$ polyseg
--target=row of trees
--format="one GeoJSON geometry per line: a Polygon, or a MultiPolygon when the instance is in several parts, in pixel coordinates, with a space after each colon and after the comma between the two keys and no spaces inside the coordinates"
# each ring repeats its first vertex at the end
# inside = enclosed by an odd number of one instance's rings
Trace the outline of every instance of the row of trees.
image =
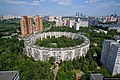
{"type": "Polygon", "coordinates": [[[51,37],[49,37],[42,40],[39,40],[39,38],[36,42],[36,45],[44,47],[52,48],[50,47],[54,48],[58,48],[71,47],[78,45],[79,45],[83,42],[78,39],[74,39],[63,36],[61,37],[56,38],[54,37],[49,38],[51,37]]]}

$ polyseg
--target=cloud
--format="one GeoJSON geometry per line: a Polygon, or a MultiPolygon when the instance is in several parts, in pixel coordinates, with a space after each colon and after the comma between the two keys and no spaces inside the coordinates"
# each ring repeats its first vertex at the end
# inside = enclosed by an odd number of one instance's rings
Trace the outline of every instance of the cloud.
{"type": "Polygon", "coordinates": [[[120,6],[120,3],[116,3],[113,5],[120,6]]]}
{"type": "Polygon", "coordinates": [[[101,0],[88,0],[84,2],[91,5],[91,6],[95,6],[97,8],[107,8],[113,6],[120,6],[120,3],[114,2],[115,1],[107,2],[102,3],[104,2],[98,2],[101,0]]]}
{"type": "Polygon", "coordinates": [[[47,1],[45,0],[39,0],[39,1],[43,2],[41,1],[47,1]]]}
{"type": "Polygon", "coordinates": [[[100,0],[89,0],[85,1],[85,3],[95,3],[99,1],[100,0]]]}
{"type": "Polygon", "coordinates": [[[94,4],[96,7],[101,8],[106,8],[104,7],[108,8],[112,6],[120,6],[120,3],[112,2],[107,2],[103,3],[98,3],[94,4]]]}
{"type": "Polygon", "coordinates": [[[5,0],[6,3],[12,4],[16,4],[16,5],[20,4],[24,4],[24,5],[28,3],[24,1],[11,0],[5,0]]]}
{"type": "MultiPolygon", "coordinates": [[[[5,0],[6,3],[17,5],[37,5],[35,6],[40,5],[41,2],[48,1],[46,0],[32,0],[32,2],[30,2],[26,0],[27,1],[23,0],[25,1],[21,0],[5,0]]],[[[58,3],[60,5],[71,5],[72,1],[73,0],[50,0],[50,1],[58,3]]]]}
{"type": "Polygon", "coordinates": [[[111,5],[108,3],[101,3],[97,5],[100,7],[98,8],[102,8],[109,7],[111,5]]]}
{"type": "Polygon", "coordinates": [[[115,2],[110,2],[110,4],[115,4],[115,2]]]}
{"type": "Polygon", "coordinates": [[[41,1],[45,1],[46,0],[34,0],[31,2],[24,1],[20,0],[22,1],[14,0],[5,0],[5,2],[9,4],[20,5],[37,5],[35,6],[40,5],[40,3],[41,1]]]}
{"type": "MultiPolygon", "coordinates": [[[[40,1],[34,1],[31,3],[27,3],[31,5],[37,5],[35,6],[40,5],[40,1]]],[[[43,1],[44,0],[42,0],[42,1],[43,1]]]]}
{"type": "Polygon", "coordinates": [[[73,8],[85,8],[85,6],[79,5],[80,6],[72,5],[73,8]]]}
{"type": "Polygon", "coordinates": [[[60,5],[71,5],[72,1],[73,0],[52,0],[50,1],[56,2],[60,5]]]}
{"type": "Polygon", "coordinates": [[[59,4],[62,5],[70,5],[71,4],[71,0],[59,0],[59,4]]]}
{"type": "Polygon", "coordinates": [[[100,6],[105,7],[116,6],[120,6],[120,3],[112,2],[108,2],[104,3],[100,3],[100,6]]]}

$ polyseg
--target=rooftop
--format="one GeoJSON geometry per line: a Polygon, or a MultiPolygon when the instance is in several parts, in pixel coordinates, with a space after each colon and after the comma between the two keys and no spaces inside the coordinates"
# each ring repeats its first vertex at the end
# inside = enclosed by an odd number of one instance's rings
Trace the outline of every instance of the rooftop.
{"type": "Polygon", "coordinates": [[[0,80],[14,80],[17,75],[18,77],[19,72],[17,71],[0,71],[0,80]]]}
{"type": "Polygon", "coordinates": [[[103,76],[104,77],[102,74],[98,73],[99,74],[91,74],[92,80],[103,80],[103,76]]]}
{"type": "Polygon", "coordinates": [[[114,35],[115,40],[120,40],[120,35],[114,35]]]}

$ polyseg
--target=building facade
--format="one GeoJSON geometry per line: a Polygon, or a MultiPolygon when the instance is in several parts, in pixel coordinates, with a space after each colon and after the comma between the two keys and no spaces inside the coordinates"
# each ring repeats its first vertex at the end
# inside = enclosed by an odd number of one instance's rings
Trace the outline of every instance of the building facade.
{"type": "Polygon", "coordinates": [[[32,34],[33,32],[33,28],[34,30],[33,25],[33,20],[30,16],[28,19],[28,24],[29,34],[32,34]]]}
{"type": "Polygon", "coordinates": [[[49,16],[49,22],[51,22],[55,21],[55,17],[53,16],[49,16]]]}
{"type": "Polygon", "coordinates": [[[76,21],[74,26],[76,30],[79,30],[80,26],[81,25],[77,22],[76,21]]]}
{"type": "Polygon", "coordinates": [[[109,71],[110,73],[111,71],[112,75],[120,74],[120,43],[114,40],[104,40],[102,51],[101,58],[100,62],[101,60],[101,62],[109,71]]]}
{"type": "Polygon", "coordinates": [[[25,36],[28,34],[29,34],[28,21],[27,16],[22,16],[24,17],[20,20],[21,32],[22,35],[25,36]]]}
{"type": "Polygon", "coordinates": [[[60,17],[56,17],[56,26],[59,27],[63,25],[62,19],[61,15],[60,17]]]}
{"type": "Polygon", "coordinates": [[[90,42],[88,38],[83,35],[78,34],[69,32],[49,32],[45,33],[40,33],[36,34],[38,35],[34,34],[24,39],[25,48],[26,48],[27,55],[32,57],[36,60],[39,60],[44,61],[49,60],[49,58],[53,56],[54,58],[55,56],[55,61],[58,62],[61,60],[63,61],[66,60],[72,60],[77,57],[84,56],[88,53],[87,52],[89,49],[90,42]],[[57,38],[58,37],[64,36],[73,38],[77,39],[77,38],[84,41],[82,44],[72,47],[60,48],[48,48],[42,47],[35,45],[34,45],[36,40],[39,39],[47,38],[47,36],[51,37],[54,36],[57,38]]]}
{"type": "Polygon", "coordinates": [[[75,22],[75,20],[74,19],[70,19],[70,23],[69,27],[72,28],[74,26],[75,22]]]}
{"type": "Polygon", "coordinates": [[[22,19],[20,19],[21,33],[23,37],[27,36],[28,35],[33,34],[36,29],[38,32],[42,32],[42,18],[37,15],[35,18],[35,27],[33,23],[33,18],[31,17],[25,16],[24,15],[22,19]]]}
{"type": "Polygon", "coordinates": [[[79,23],[81,27],[88,27],[88,21],[80,21],[79,23]]]}
{"type": "Polygon", "coordinates": [[[40,31],[41,33],[42,31],[42,19],[41,16],[40,18],[38,14],[35,18],[35,26],[36,30],[40,31]]]}

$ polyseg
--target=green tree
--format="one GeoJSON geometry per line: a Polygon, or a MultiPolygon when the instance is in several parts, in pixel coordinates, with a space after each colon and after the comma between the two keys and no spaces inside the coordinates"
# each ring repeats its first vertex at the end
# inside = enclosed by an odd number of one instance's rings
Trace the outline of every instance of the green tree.
{"type": "Polygon", "coordinates": [[[84,65],[82,68],[82,69],[84,72],[88,72],[89,70],[88,65],[84,65]]]}
{"type": "Polygon", "coordinates": [[[49,62],[51,64],[53,64],[55,62],[55,58],[54,57],[50,57],[49,62]]]}

